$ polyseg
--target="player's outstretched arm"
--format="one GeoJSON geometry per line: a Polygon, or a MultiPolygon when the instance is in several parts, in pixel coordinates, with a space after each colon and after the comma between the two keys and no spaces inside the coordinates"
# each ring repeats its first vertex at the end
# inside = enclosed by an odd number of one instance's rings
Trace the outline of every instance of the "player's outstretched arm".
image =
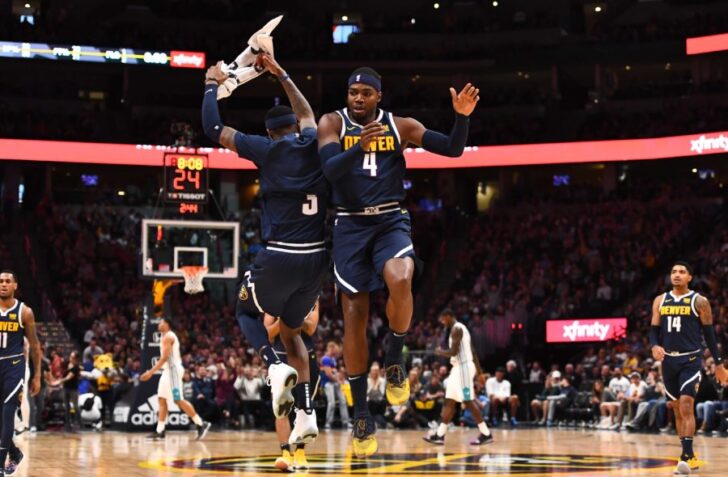
{"type": "Polygon", "coordinates": [[[652,316],[649,337],[653,357],[656,361],[660,361],[664,358],[665,352],[664,348],[659,345],[659,340],[661,320],[659,309],[662,299],[662,294],[654,299],[652,309],[652,316]]]}
{"type": "Polygon", "coordinates": [[[41,365],[42,355],[39,341],[37,336],[35,318],[32,309],[24,305],[22,317],[21,317],[26,338],[28,339],[28,344],[31,358],[33,363],[34,371],[33,381],[31,382],[30,395],[35,396],[40,392],[41,384],[40,380],[42,375],[41,370],[41,365]]]}
{"type": "Polygon", "coordinates": [[[308,128],[317,129],[314,113],[309,103],[290,77],[276,61],[273,57],[263,52],[259,56],[262,63],[269,72],[278,78],[288,98],[295,115],[299,121],[301,130],[308,128]]]}
{"type": "Polygon", "coordinates": [[[438,347],[435,351],[436,355],[444,357],[451,357],[455,356],[458,352],[461,342],[463,334],[461,328],[456,328],[451,332],[452,344],[450,349],[443,349],[438,347]]]}
{"type": "Polygon", "coordinates": [[[227,79],[227,75],[222,71],[221,67],[222,61],[208,68],[205,77],[205,84],[202,108],[202,123],[205,134],[213,141],[237,153],[237,148],[235,142],[235,133],[238,131],[224,125],[221,120],[217,102],[217,89],[219,85],[227,79]]]}
{"type": "Polygon", "coordinates": [[[469,83],[457,94],[454,88],[449,88],[452,99],[453,108],[456,114],[455,122],[449,135],[427,129],[418,121],[412,118],[395,118],[396,126],[400,133],[403,147],[412,144],[434,153],[450,157],[459,157],[463,152],[468,137],[469,119],[479,99],[479,89],[469,83]]]}

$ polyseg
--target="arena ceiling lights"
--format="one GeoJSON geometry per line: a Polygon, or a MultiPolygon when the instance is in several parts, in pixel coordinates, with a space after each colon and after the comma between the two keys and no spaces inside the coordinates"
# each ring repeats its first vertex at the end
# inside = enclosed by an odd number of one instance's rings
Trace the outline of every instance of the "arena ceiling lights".
{"type": "MultiPolygon", "coordinates": [[[[447,158],[419,149],[406,149],[405,154],[408,169],[439,169],[558,164],[571,163],[595,163],[660,159],[728,153],[728,131],[720,132],[642,139],[554,143],[515,145],[467,147],[460,158],[447,158]]],[[[140,166],[160,166],[165,152],[208,154],[210,169],[254,169],[252,162],[240,160],[236,154],[222,148],[207,148],[189,149],[164,146],[32,140],[0,139],[0,159],[8,160],[140,166]]]]}
{"type": "Polygon", "coordinates": [[[116,63],[132,65],[149,65],[166,66],[174,68],[190,68],[201,69],[205,67],[206,56],[204,52],[184,51],[175,50],[169,51],[159,51],[122,48],[103,48],[91,46],[75,45],[58,45],[37,43],[0,41],[0,57],[28,59],[61,60],[98,63],[116,63]]]}

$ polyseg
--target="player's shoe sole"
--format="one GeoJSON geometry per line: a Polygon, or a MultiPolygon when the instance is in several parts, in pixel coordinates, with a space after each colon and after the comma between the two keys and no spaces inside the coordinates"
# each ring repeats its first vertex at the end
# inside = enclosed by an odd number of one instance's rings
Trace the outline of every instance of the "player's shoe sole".
{"type": "Polygon", "coordinates": [[[378,444],[374,435],[376,431],[376,426],[373,419],[369,414],[367,416],[356,418],[354,422],[352,436],[353,434],[353,446],[354,454],[359,458],[364,458],[373,455],[378,449],[378,444]]]}
{"type": "Polygon", "coordinates": [[[387,368],[386,389],[386,397],[389,404],[393,406],[403,405],[408,402],[410,395],[410,385],[406,375],[404,369],[401,365],[392,365],[387,368]]]}
{"type": "Polygon", "coordinates": [[[198,441],[203,440],[206,436],[208,432],[211,427],[211,423],[209,422],[204,422],[203,420],[203,424],[197,428],[197,435],[196,440],[198,441]]]}
{"type": "Polygon", "coordinates": [[[444,438],[442,439],[438,439],[437,437],[433,436],[425,435],[427,436],[423,436],[423,440],[429,443],[436,445],[444,445],[444,438]]]}
{"type": "Polygon", "coordinates": [[[15,475],[15,474],[19,467],[23,461],[24,455],[18,448],[17,460],[9,460],[9,464],[4,468],[4,476],[10,476],[15,475]]]}
{"type": "Polygon", "coordinates": [[[293,461],[289,453],[285,452],[287,453],[279,457],[275,461],[274,466],[279,470],[286,472],[293,472],[293,461]]]}
{"type": "Polygon", "coordinates": [[[294,406],[295,402],[293,394],[293,389],[297,383],[298,375],[295,369],[283,363],[273,365],[269,367],[269,374],[271,386],[273,412],[276,418],[284,417],[289,415],[294,406]]]}
{"type": "Polygon", "coordinates": [[[357,458],[363,458],[368,457],[376,453],[378,449],[378,444],[376,439],[373,435],[363,439],[353,438],[353,444],[354,452],[357,458]]]}
{"type": "Polygon", "coordinates": [[[312,409],[311,414],[307,414],[304,410],[297,410],[295,422],[289,438],[289,444],[292,445],[308,444],[313,442],[319,434],[316,419],[316,413],[312,409]]]}

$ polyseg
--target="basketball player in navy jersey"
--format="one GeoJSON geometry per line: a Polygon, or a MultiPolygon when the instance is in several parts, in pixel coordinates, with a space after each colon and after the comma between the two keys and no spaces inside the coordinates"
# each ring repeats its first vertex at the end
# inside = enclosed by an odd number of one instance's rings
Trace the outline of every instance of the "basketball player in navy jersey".
{"type": "Polygon", "coordinates": [[[366,399],[368,362],[367,329],[369,314],[369,293],[386,287],[389,293],[386,309],[390,329],[385,359],[387,401],[393,405],[403,405],[409,398],[409,385],[404,367],[402,350],[413,312],[412,283],[415,267],[409,213],[400,206],[405,197],[403,182],[405,172],[404,147],[416,146],[441,155],[457,157],[462,154],[468,135],[469,118],[479,99],[479,90],[468,83],[459,94],[450,87],[453,107],[456,114],[455,123],[449,136],[427,129],[416,119],[397,117],[378,108],[382,95],[381,75],[367,67],[354,70],[348,81],[347,107],[325,115],[320,119],[318,135],[319,147],[324,173],[332,185],[332,198],[338,212],[334,230],[334,259],[336,284],[340,291],[344,316],[344,358],[350,381],[355,410],[353,437],[354,451],[360,458],[376,453],[375,424],[368,410],[366,399]]]}
{"type": "Polygon", "coordinates": [[[30,395],[35,396],[40,392],[41,362],[41,353],[40,346],[36,333],[34,313],[31,308],[15,298],[18,283],[16,274],[9,270],[1,270],[0,275],[0,397],[2,404],[0,431],[0,477],[7,475],[14,475],[23,458],[23,453],[14,445],[13,438],[15,418],[25,377],[24,336],[28,339],[31,358],[34,368],[34,375],[30,385],[30,395]]]}
{"type": "Polygon", "coordinates": [[[220,70],[220,63],[208,69],[205,80],[205,91],[202,109],[203,126],[208,137],[254,163],[258,167],[263,196],[262,219],[262,237],[267,246],[256,256],[252,269],[246,272],[240,287],[236,307],[237,321],[246,337],[258,351],[268,366],[275,417],[287,416],[293,407],[295,390],[296,421],[289,442],[293,444],[309,443],[319,434],[311,401],[312,392],[308,353],[301,335],[301,326],[319,296],[329,261],[324,240],[324,229],[328,199],[328,185],[322,172],[317,150],[316,125],[314,114],[309,104],[288,75],[272,57],[261,53],[260,64],[279,79],[293,108],[278,105],[267,112],[265,120],[268,137],[244,134],[224,125],[220,119],[215,90],[228,77],[220,70]],[[288,364],[283,364],[270,345],[262,319],[263,312],[280,318],[280,337],[286,350],[288,364]]]}
{"type": "Polygon", "coordinates": [[[688,288],[692,278],[692,268],[686,262],[676,261],[672,267],[670,276],[672,284],[672,290],[657,296],[653,302],[650,341],[653,358],[657,361],[662,361],[662,371],[667,397],[671,401],[676,418],[676,429],[682,445],[682,452],[675,473],[677,475],[688,475],[699,468],[699,462],[693,451],[693,438],[695,431],[694,401],[701,378],[701,360],[703,337],[718,366],[722,366],[722,360],[718,351],[713,325],[712,311],[708,300],[694,291],[688,288]]]}
{"type": "MultiPolygon", "coordinates": [[[[275,419],[275,426],[280,445],[281,455],[275,462],[275,467],[282,471],[304,470],[308,468],[308,464],[305,453],[305,443],[297,444],[293,453],[289,441],[291,430],[289,416],[275,419]]],[[[319,305],[318,300],[314,308],[305,319],[301,328],[301,335],[309,355],[309,373],[313,383],[311,401],[315,398],[319,386],[320,372],[313,340],[319,320],[319,305]]],[[[280,319],[267,314],[264,318],[264,325],[267,331],[269,340],[273,345],[274,351],[283,362],[287,362],[287,353],[280,337],[280,319]]]]}

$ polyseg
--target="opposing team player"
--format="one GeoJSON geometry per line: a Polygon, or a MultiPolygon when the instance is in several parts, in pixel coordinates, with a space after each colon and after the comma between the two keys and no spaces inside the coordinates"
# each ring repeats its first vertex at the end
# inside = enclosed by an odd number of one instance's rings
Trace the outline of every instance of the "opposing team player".
{"type": "Polygon", "coordinates": [[[686,475],[699,468],[699,462],[693,451],[693,437],[695,433],[694,399],[701,379],[701,359],[703,337],[718,366],[723,363],[719,354],[713,326],[712,310],[707,299],[688,288],[692,278],[692,268],[686,262],[676,261],[672,267],[670,276],[673,289],[654,298],[651,324],[650,341],[653,358],[657,361],[663,361],[662,370],[666,393],[672,404],[676,419],[676,429],[682,445],[682,450],[675,474],[686,475]]]}
{"type": "Polygon", "coordinates": [[[18,286],[16,273],[4,269],[0,274],[0,398],[2,402],[2,411],[0,415],[0,475],[14,475],[23,458],[23,452],[14,445],[13,438],[16,412],[19,404],[19,393],[23,391],[25,377],[24,337],[28,339],[30,355],[34,369],[29,391],[31,396],[38,395],[41,385],[41,349],[36,333],[34,312],[14,296],[18,286]]]}
{"type": "Polygon", "coordinates": [[[480,433],[478,437],[469,443],[473,445],[487,444],[493,441],[492,435],[484,420],[480,411],[473,401],[474,397],[474,380],[483,376],[477,356],[473,350],[469,331],[463,323],[457,321],[454,312],[448,308],[440,312],[439,321],[444,327],[450,330],[448,349],[444,350],[438,347],[435,352],[438,356],[449,357],[452,366],[447,383],[444,406],[441,417],[441,422],[435,431],[425,436],[423,440],[435,444],[443,445],[448,426],[454,417],[456,403],[463,403],[472,414],[476,422],[480,433]]]}
{"type": "Polygon", "coordinates": [[[386,309],[390,330],[385,358],[387,399],[391,405],[403,405],[409,398],[409,385],[404,367],[402,350],[413,312],[412,284],[415,266],[409,213],[400,206],[405,196],[403,181],[405,172],[404,147],[417,146],[438,154],[454,157],[462,155],[468,134],[469,117],[479,99],[479,90],[468,83],[459,94],[450,88],[453,107],[456,114],[455,123],[449,136],[427,129],[416,119],[397,117],[378,108],[382,95],[381,75],[367,67],[354,70],[348,81],[347,107],[323,116],[319,123],[319,147],[324,173],[332,185],[333,202],[337,208],[337,218],[334,230],[334,269],[338,289],[343,292],[341,297],[344,317],[344,359],[349,375],[355,410],[353,435],[354,451],[359,458],[376,453],[375,424],[366,403],[368,362],[367,327],[369,315],[369,293],[385,287],[389,293],[386,309]]]}
{"type": "MultiPolygon", "coordinates": [[[[290,421],[288,416],[276,418],[275,423],[276,432],[280,443],[281,456],[276,459],[275,464],[276,468],[283,471],[304,470],[308,468],[308,464],[305,453],[305,443],[295,444],[295,449],[293,453],[289,441],[291,433],[290,421]]],[[[301,329],[301,335],[309,356],[309,373],[313,384],[311,400],[315,398],[319,385],[320,380],[318,363],[313,340],[319,320],[319,306],[318,301],[314,308],[304,320],[301,329]]],[[[264,324],[268,334],[269,340],[273,345],[275,352],[284,363],[287,361],[287,354],[284,346],[280,338],[280,318],[276,318],[266,314],[264,320],[264,324]]]]}
{"type": "Polygon", "coordinates": [[[165,435],[166,420],[168,415],[168,402],[172,401],[191,418],[197,429],[197,440],[202,440],[206,435],[212,424],[202,420],[195,410],[193,405],[182,397],[182,378],[184,371],[181,357],[179,339],[172,329],[171,319],[165,315],[160,321],[157,329],[162,333],[161,342],[160,358],[154,366],[140,376],[140,381],[147,381],[161,369],[162,373],[158,384],[159,414],[156,429],[149,437],[153,439],[163,439],[165,435]]]}
{"type": "Polygon", "coordinates": [[[261,226],[265,248],[257,254],[252,269],[246,272],[240,287],[236,308],[236,318],[245,336],[258,351],[268,366],[275,417],[288,416],[294,404],[293,389],[295,385],[296,421],[289,440],[291,444],[309,443],[319,434],[311,401],[312,394],[308,355],[301,333],[301,326],[318,298],[329,262],[324,240],[324,228],[328,198],[328,186],[322,172],[317,150],[316,123],[311,107],[288,75],[271,56],[260,54],[262,66],[279,79],[293,108],[278,105],[267,112],[265,120],[268,137],[244,134],[224,125],[220,118],[215,93],[217,86],[226,79],[218,64],[208,69],[205,81],[205,93],[202,109],[203,126],[208,137],[254,163],[259,170],[263,201],[261,226]],[[280,318],[280,337],[286,350],[288,365],[282,363],[270,345],[262,319],[263,312],[280,318]]]}

